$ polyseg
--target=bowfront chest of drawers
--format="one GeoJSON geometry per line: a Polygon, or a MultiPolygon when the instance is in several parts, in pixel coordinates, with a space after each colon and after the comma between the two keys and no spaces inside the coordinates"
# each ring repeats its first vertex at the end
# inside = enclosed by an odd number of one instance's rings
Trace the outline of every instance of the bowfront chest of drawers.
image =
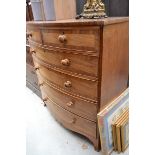
{"type": "Polygon", "coordinates": [[[81,134],[85,136],[92,141],[96,150],[100,150],[100,144],[97,120],[97,113],[112,100],[122,93],[127,88],[128,74],[128,18],[112,18],[93,20],[68,20],[45,22],[27,22],[27,29],[29,36],[29,42],[38,79],[44,103],[58,122],[60,122],[64,127],[81,134]]]}

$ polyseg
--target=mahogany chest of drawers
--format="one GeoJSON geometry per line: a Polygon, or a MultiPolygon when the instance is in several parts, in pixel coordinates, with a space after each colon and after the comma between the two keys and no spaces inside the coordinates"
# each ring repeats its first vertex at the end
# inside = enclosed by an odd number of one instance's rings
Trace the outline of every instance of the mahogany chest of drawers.
{"type": "Polygon", "coordinates": [[[93,20],[70,20],[38,22],[27,22],[27,30],[29,34],[29,42],[33,56],[33,60],[35,65],[35,69],[37,74],[44,104],[45,104],[56,119],[59,122],[65,127],[71,130],[79,133],[85,136],[92,141],[96,150],[100,150],[100,144],[97,120],[97,113],[112,100],[122,93],[127,88],[128,74],[128,17],[121,17],[117,18],[112,18],[93,20]]]}

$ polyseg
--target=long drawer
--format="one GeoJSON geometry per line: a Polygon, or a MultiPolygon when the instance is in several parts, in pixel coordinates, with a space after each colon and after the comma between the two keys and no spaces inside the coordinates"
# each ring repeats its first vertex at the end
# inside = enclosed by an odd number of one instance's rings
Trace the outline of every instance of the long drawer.
{"type": "Polygon", "coordinates": [[[98,52],[99,48],[99,42],[100,38],[99,34],[100,30],[99,27],[89,27],[89,30],[88,27],[80,27],[76,28],[62,27],[53,28],[55,27],[51,28],[43,28],[41,29],[43,42],[44,45],[49,45],[59,47],[74,49],[87,50],[94,51],[98,52]]]}
{"type": "MultiPolygon", "coordinates": [[[[46,104],[50,112],[53,114],[57,121],[58,121],[62,124],[69,129],[85,135],[90,136],[94,138],[96,138],[96,123],[80,117],[64,109],[50,100],[51,99],[47,99],[46,104]]],[[[43,97],[47,97],[46,94],[43,93],[42,95],[43,97]]]]}
{"type": "Polygon", "coordinates": [[[52,88],[45,83],[42,83],[44,84],[40,87],[42,92],[42,93],[46,93],[51,100],[58,104],[62,107],[73,113],[74,113],[80,116],[96,122],[97,110],[97,104],[87,102],[82,100],[82,99],[74,97],[69,94],[67,94],[58,90],[52,88]]]}
{"type": "Polygon", "coordinates": [[[72,51],[71,53],[64,52],[62,51],[44,50],[35,46],[32,45],[34,49],[35,53],[35,56],[40,59],[50,64],[59,68],[61,68],[65,70],[68,70],[72,72],[76,72],[81,74],[85,74],[91,76],[97,76],[98,74],[98,57],[92,56],[88,56],[80,54],[76,54],[72,51]]]}
{"type": "Polygon", "coordinates": [[[80,78],[72,77],[72,76],[57,72],[58,71],[49,70],[45,67],[44,67],[37,63],[38,68],[39,66],[39,71],[37,71],[38,76],[40,76],[47,80],[50,83],[61,88],[70,93],[75,94],[79,94],[77,95],[82,96],[92,100],[97,101],[97,84],[99,83],[85,80],[78,79],[80,78]]]}

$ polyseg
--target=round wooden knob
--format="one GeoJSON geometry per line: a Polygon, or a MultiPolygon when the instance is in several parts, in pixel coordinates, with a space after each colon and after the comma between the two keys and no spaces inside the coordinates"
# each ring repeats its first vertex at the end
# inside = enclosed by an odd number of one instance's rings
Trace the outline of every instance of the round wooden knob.
{"type": "Polygon", "coordinates": [[[35,69],[34,67],[35,71],[39,70],[39,67],[35,67],[35,69]]]}
{"type": "Polygon", "coordinates": [[[65,66],[69,66],[70,65],[70,61],[67,59],[63,59],[62,61],[61,59],[61,64],[65,66]]]}
{"type": "Polygon", "coordinates": [[[42,82],[43,83],[38,83],[39,88],[40,87],[43,86],[44,83],[42,82]]]}
{"type": "Polygon", "coordinates": [[[71,122],[69,123],[74,124],[76,123],[76,118],[73,118],[71,122]]]}
{"type": "Polygon", "coordinates": [[[68,88],[71,87],[72,87],[72,83],[70,81],[66,81],[64,84],[64,86],[68,88]]]}
{"type": "Polygon", "coordinates": [[[26,35],[27,39],[29,37],[32,37],[32,32],[27,32],[26,35]]]}
{"type": "Polygon", "coordinates": [[[46,104],[45,102],[49,99],[47,97],[43,99],[43,104],[45,108],[46,104]]]}
{"type": "Polygon", "coordinates": [[[30,54],[36,53],[35,49],[31,48],[30,49],[30,54]]]}
{"type": "Polygon", "coordinates": [[[65,43],[67,40],[66,36],[63,34],[64,35],[60,35],[59,34],[58,39],[60,43],[65,43]]]}
{"type": "Polygon", "coordinates": [[[45,102],[49,99],[47,97],[45,98],[43,98],[43,102],[45,102]]]}
{"type": "Polygon", "coordinates": [[[71,107],[74,103],[71,101],[66,104],[68,107],[71,107]]]}

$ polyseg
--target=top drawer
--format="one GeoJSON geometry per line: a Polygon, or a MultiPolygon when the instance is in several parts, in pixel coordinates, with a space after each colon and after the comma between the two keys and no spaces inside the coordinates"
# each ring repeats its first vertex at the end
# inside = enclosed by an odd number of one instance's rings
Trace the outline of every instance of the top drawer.
{"type": "Polygon", "coordinates": [[[43,42],[44,45],[49,45],[59,47],[74,49],[93,51],[98,51],[99,49],[99,39],[100,39],[99,35],[99,31],[100,31],[99,27],[76,27],[69,28],[63,27],[65,28],[59,27],[61,28],[43,28],[41,29],[43,42]]]}

